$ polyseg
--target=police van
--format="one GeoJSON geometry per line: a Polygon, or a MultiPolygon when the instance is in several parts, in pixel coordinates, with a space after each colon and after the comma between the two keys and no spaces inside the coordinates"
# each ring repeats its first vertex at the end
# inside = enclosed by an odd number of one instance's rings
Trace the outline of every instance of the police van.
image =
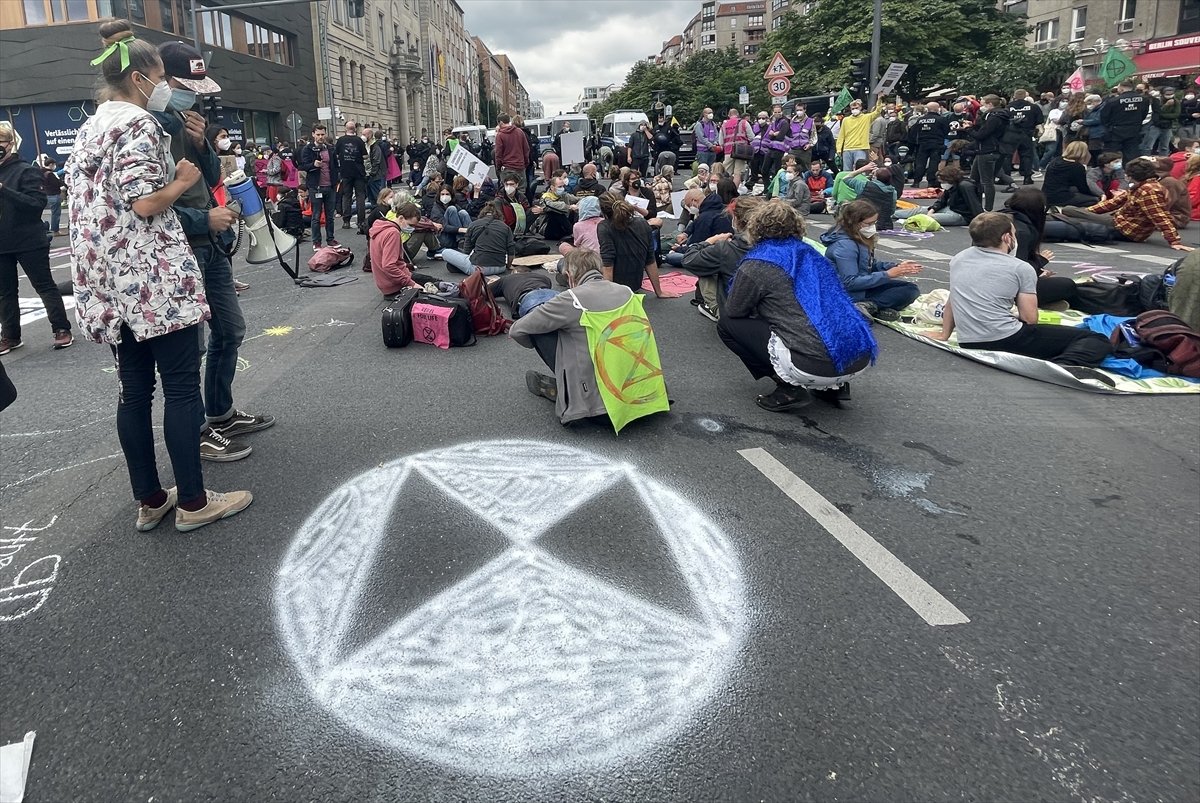
{"type": "Polygon", "coordinates": [[[485,136],[494,142],[494,133],[489,136],[488,131],[484,126],[478,125],[464,125],[452,128],[452,131],[455,135],[468,134],[472,142],[478,145],[483,143],[485,136]]]}
{"type": "Polygon", "coordinates": [[[625,161],[625,149],[632,134],[636,132],[641,124],[649,124],[649,120],[645,112],[638,110],[618,110],[606,115],[603,119],[600,130],[600,144],[612,148],[617,166],[624,165],[625,161]]]}
{"type": "Polygon", "coordinates": [[[524,121],[526,130],[532,131],[539,144],[538,151],[539,156],[552,148],[554,132],[554,120],[551,118],[531,118],[524,121]]]}

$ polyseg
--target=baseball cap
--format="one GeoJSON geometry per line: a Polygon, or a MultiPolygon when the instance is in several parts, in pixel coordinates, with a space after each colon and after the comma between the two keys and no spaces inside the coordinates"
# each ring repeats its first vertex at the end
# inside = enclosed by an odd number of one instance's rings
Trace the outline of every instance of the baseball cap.
{"type": "Polygon", "coordinates": [[[212,79],[208,77],[204,58],[194,47],[183,42],[175,41],[162,44],[158,49],[167,76],[175,79],[188,89],[201,94],[213,94],[221,91],[221,87],[212,79]]]}

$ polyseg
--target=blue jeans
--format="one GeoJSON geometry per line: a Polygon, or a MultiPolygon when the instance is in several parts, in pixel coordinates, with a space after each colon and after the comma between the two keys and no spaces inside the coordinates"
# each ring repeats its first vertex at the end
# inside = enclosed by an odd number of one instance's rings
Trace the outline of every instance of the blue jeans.
{"type": "Polygon", "coordinates": [[[671,251],[664,255],[664,262],[673,267],[681,267],[685,256],[683,251],[671,251]]]}
{"type": "Polygon", "coordinates": [[[518,307],[517,314],[518,318],[526,316],[535,308],[556,297],[560,292],[549,288],[545,289],[538,289],[527,292],[520,300],[518,307]]]}
{"type": "Polygon", "coordinates": [[[697,153],[695,161],[696,164],[704,164],[711,167],[716,158],[716,154],[710,150],[697,153]]]}
{"type": "MultiPolygon", "coordinates": [[[[201,267],[207,299],[211,312],[204,375],[204,411],[210,423],[224,421],[234,412],[232,385],[236,369],[239,349],[245,334],[246,326],[234,285],[231,263],[221,250],[212,246],[194,246],[193,251],[201,267]]],[[[197,327],[198,334],[203,329],[197,327]]]]}
{"type": "Polygon", "coordinates": [[[460,210],[455,206],[451,205],[445,209],[442,220],[443,230],[438,236],[442,248],[454,248],[457,243],[459,234],[458,229],[469,227],[472,221],[468,213],[460,210]]]}
{"type": "Polygon", "coordinates": [[[467,275],[471,275],[477,266],[481,269],[485,275],[498,275],[506,272],[507,266],[481,266],[474,265],[468,255],[453,248],[442,248],[441,255],[448,268],[467,275]]]}
{"type": "Polygon", "coordinates": [[[49,231],[56,232],[60,230],[60,222],[62,207],[62,195],[49,195],[47,198],[47,207],[50,213],[49,231]]]}
{"type": "Polygon", "coordinates": [[[1059,149],[1059,144],[1057,140],[1049,141],[1041,159],[1038,164],[1038,169],[1044,171],[1053,159],[1058,155],[1059,149]]]}
{"type": "Polygon", "coordinates": [[[868,154],[866,150],[843,150],[842,158],[844,171],[851,171],[855,169],[855,162],[860,159],[864,159],[868,158],[868,154]]]}
{"type": "Polygon", "coordinates": [[[374,207],[377,201],[378,195],[387,184],[386,178],[368,179],[367,188],[367,203],[368,207],[374,207]]]}
{"type": "Polygon", "coordinates": [[[312,242],[314,246],[319,246],[322,242],[320,221],[322,211],[324,211],[325,221],[325,240],[330,241],[334,240],[334,226],[336,213],[337,193],[334,189],[310,190],[312,213],[311,230],[312,242]]]}
{"type": "Polygon", "coordinates": [[[180,501],[190,501],[205,495],[198,432],[204,420],[200,388],[200,356],[195,344],[199,327],[193,326],[139,342],[127,326],[121,325],[121,343],[113,347],[120,387],[116,419],[119,439],[126,462],[134,497],[139,500],[149,498],[163,488],[156,465],[152,410],[156,369],[162,380],[164,403],[164,440],[172,467],[180,501]]]}
{"type": "Polygon", "coordinates": [[[920,294],[917,284],[897,279],[893,279],[865,291],[865,296],[863,300],[873,302],[881,309],[902,310],[911,304],[920,294]]]}

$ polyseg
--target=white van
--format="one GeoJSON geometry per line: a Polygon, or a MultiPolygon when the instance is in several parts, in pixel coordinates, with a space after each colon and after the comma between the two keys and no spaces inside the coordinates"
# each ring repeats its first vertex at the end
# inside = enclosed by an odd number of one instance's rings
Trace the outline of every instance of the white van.
{"type": "Polygon", "coordinates": [[[569,123],[572,131],[583,131],[585,139],[592,137],[593,130],[591,122],[587,115],[582,113],[565,113],[553,117],[553,134],[557,135],[562,129],[563,122],[569,123]]]}
{"type": "Polygon", "coordinates": [[[539,143],[539,155],[552,148],[554,131],[553,133],[554,121],[550,118],[533,118],[525,120],[525,128],[533,132],[539,143]]]}
{"type": "Polygon", "coordinates": [[[607,114],[603,119],[600,131],[600,144],[612,148],[618,165],[624,165],[624,154],[630,135],[636,132],[642,123],[649,123],[649,119],[643,111],[637,110],[620,110],[607,114]]]}
{"type": "Polygon", "coordinates": [[[486,127],[479,125],[462,125],[451,129],[454,134],[461,134],[465,133],[469,135],[472,142],[477,145],[482,143],[487,132],[486,127]]]}

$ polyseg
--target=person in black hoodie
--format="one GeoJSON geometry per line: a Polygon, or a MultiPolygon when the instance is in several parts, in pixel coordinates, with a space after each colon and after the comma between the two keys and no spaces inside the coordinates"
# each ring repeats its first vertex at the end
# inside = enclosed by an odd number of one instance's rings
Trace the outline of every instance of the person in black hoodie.
{"type": "Polygon", "coordinates": [[[700,210],[691,224],[690,242],[696,243],[701,242],[716,234],[732,233],[732,226],[727,208],[730,201],[737,197],[736,185],[731,178],[726,177],[719,180],[717,191],[706,196],[700,205],[700,210]]]}
{"type": "Polygon", "coordinates": [[[992,211],[995,199],[995,186],[998,162],[1001,157],[1001,147],[1009,122],[1009,116],[1003,99],[998,96],[990,94],[981,98],[981,112],[976,125],[965,126],[961,129],[965,136],[974,142],[976,155],[972,164],[970,178],[984,198],[983,208],[987,211],[992,211]]]}
{"type": "Polygon", "coordinates": [[[9,122],[0,122],[0,356],[22,346],[17,269],[19,263],[41,299],[53,332],[53,348],[65,349],[74,342],[62,297],[52,276],[49,263],[50,234],[41,220],[47,202],[41,169],[22,160],[18,152],[19,142],[15,129],[9,122]]]}
{"type": "MultiPolygon", "coordinates": [[[[973,182],[968,179],[957,165],[949,164],[937,171],[937,178],[943,187],[943,192],[926,212],[944,227],[966,226],[982,211],[978,191],[973,182]]],[[[901,210],[896,213],[897,219],[904,219],[926,210],[919,208],[915,210],[901,210]]]]}
{"type": "Polygon", "coordinates": [[[1041,107],[1030,99],[1026,90],[1020,88],[1014,92],[1012,102],[1007,105],[1011,120],[1006,135],[1007,140],[1020,160],[1020,172],[1024,178],[1023,185],[1033,185],[1032,174],[1036,160],[1034,148],[1034,140],[1038,127],[1042,125],[1044,118],[1041,107]]]}
{"type": "Polygon", "coordinates": [[[1074,301],[1078,296],[1076,283],[1071,278],[1057,276],[1047,267],[1054,253],[1041,247],[1046,215],[1046,197],[1037,187],[1020,187],[1006,202],[1003,212],[1012,216],[1017,235],[1017,248],[1013,256],[1031,265],[1037,274],[1037,290],[1038,306],[1044,308],[1074,301]]]}
{"type": "Polygon", "coordinates": [[[1060,157],[1053,159],[1046,169],[1043,185],[1043,190],[1047,204],[1051,206],[1078,206],[1087,207],[1097,203],[1103,199],[1093,194],[1087,180],[1087,170],[1086,165],[1090,157],[1088,142],[1077,140],[1066,144],[1060,157]]]}

